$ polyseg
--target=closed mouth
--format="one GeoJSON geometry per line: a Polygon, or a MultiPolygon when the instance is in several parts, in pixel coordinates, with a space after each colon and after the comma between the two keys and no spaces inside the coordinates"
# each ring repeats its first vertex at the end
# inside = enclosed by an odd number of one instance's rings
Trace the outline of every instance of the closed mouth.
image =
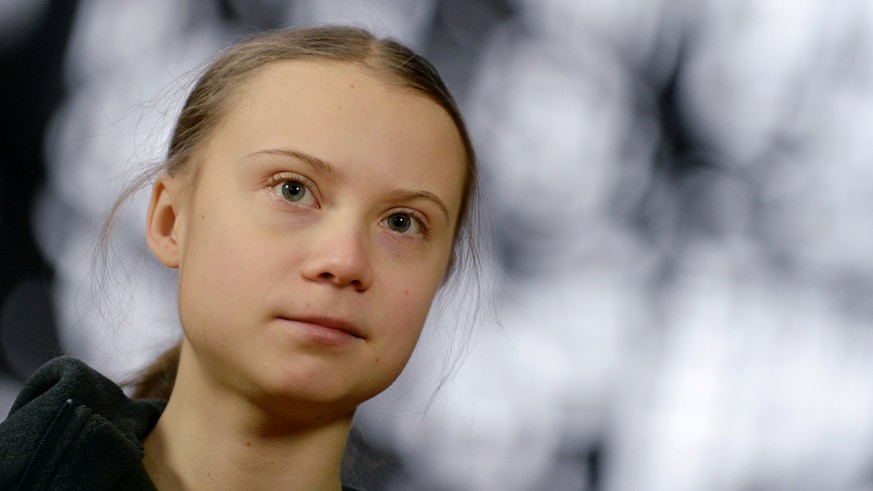
{"type": "Polygon", "coordinates": [[[348,321],[341,319],[323,316],[304,316],[284,317],[283,315],[282,319],[292,321],[317,325],[326,328],[340,331],[357,338],[366,339],[366,337],[361,330],[354,324],[348,321]]]}

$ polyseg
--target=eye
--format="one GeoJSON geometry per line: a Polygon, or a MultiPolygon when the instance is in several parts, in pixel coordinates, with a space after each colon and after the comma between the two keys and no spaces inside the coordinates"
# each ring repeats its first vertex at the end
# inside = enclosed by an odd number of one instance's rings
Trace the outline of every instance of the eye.
{"type": "Polygon", "coordinates": [[[282,196],[289,201],[301,201],[305,196],[307,191],[306,187],[302,183],[295,181],[286,181],[282,183],[281,190],[282,196]]]}
{"type": "Polygon", "coordinates": [[[308,186],[299,180],[293,179],[285,179],[273,186],[273,189],[276,194],[285,200],[296,204],[307,205],[315,205],[315,198],[308,186]]]}
{"type": "Polygon", "coordinates": [[[422,219],[411,213],[405,212],[397,212],[390,215],[383,220],[381,224],[393,232],[404,235],[427,235],[428,230],[422,219]]]}

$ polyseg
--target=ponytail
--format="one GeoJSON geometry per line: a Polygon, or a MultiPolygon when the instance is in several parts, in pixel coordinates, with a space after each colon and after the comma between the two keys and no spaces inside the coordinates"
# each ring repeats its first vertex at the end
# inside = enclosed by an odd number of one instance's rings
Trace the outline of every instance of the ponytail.
{"type": "Polygon", "coordinates": [[[132,399],[155,399],[168,400],[172,391],[178,370],[181,346],[181,341],[163,353],[124,385],[132,389],[132,399]]]}

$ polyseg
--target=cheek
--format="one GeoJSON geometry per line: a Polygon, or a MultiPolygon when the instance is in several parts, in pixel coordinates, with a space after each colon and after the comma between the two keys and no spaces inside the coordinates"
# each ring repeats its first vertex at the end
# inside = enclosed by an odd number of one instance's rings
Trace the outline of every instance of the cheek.
{"type": "Polygon", "coordinates": [[[199,316],[213,315],[217,316],[231,315],[250,304],[252,296],[258,295],[258,287],[268,280],[269,271],[276,270],[273,258],[275,251],[270,251],[270,242],[252,239],[256,232],[244,222],[224,219],[213,219],[218,213],[197,215],[198,225],[190,229],[179,272],[180,313],[184,314],[186,310],[197,310],[199,316]]]}
{"type": "Polygon", "coordinates": [[[395,275],[389,275],[387,281],[392,281],[394,286],[389,297],[390,302],[385,303],[386,311],[389,318],[385,320],[388,342],[390,346],[398,351],[397,356],[408,356],[414,347],[420,334],[435,294],[439,287],[441,276],[441,271],[433,270],[426,270],[414,275],[405,276],[395,275]]]}
{"type": "Polygon", "coordinates": [[[411,332],[419,330],[425,319],[430,306],[431,299],[423,290],[420,285],[417,289],[414,285],[407,285],[402,291],[398,291],[394,299],[392,307],[392,311],[397,321],[396,325],[398,329],[404,332],[411,332]]]}

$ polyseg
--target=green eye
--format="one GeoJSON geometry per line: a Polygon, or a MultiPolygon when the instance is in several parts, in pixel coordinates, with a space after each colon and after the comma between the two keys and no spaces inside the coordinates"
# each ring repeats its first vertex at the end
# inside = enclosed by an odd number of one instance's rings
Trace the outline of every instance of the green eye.
{"type": "Polygon", "coordinates": [[[411,211],[398,211],[389,215],[381,220],[380,226],[388,229],[394,233],[405,236],[425,236],[429,235],[430,231],[425,220],[417,212],[411,211]]]}
{"type": "Polygon", "coordinates": [[[297,181],[290,180],[283,183],[282,182],[281,191],[282,196],[289,201],[296,202],[301,200],[307,195],[307,190],[305,185],[297,181]]]}
{"type": "Polygon", "coordinates": [[[278,174],[270,177],[266,184],[269,188],[271,197],[283,202],[288,205],[293,205],[294,209],[299,209],[299,207],[319,207],[317,196],[318,190],[317,185],[305,177],[288,172],[278,174]]]}
{"type": "Polygon", "coordinates": [[[413,219],[408,214],[402,213],[396,213],[389,216],[386,220],[386,226],[393,231],[400,233],[404,233],[411,227],[413,219]]]}

